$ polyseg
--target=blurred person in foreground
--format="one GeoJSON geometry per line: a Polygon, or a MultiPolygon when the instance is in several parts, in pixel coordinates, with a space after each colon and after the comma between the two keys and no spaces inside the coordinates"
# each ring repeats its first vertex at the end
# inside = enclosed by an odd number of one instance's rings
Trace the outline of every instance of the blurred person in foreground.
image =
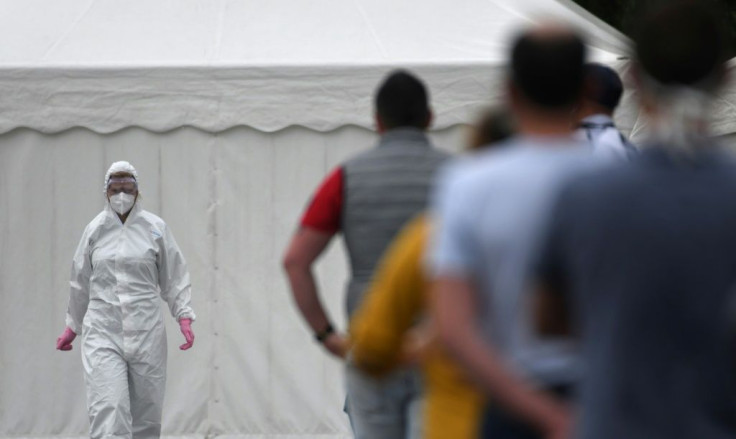
{"type": "MultiPolygon", "coordinates": [[[[290,283],[294,300],[318,341],[330,353],[340,358],[347,357],[348,342],[346,337],[335,330],[320,301],[312,267],[334,236],[342,232],[349,258],[351,274],[346,296],[346,306],[349,317],[357,309],[370,283],[375,267],[386,248],[403,226],[417,214],[425,209],[436,171],[449,155],[432,146],[426,133],[432,119],[426,87],[417,77],[408,72],[399,70],[390,73],[379,86],[375,98],[375,118],[380,140],[376,147],[348,160],[326,177],[310,203],[287,249],[283,264],[290,283]]],[[[346,371],[347,395],[347,410],[356,439],[397,439],[421,437],[421,409],[422,397],[418,371],[411,369],[400,370],[379,380],[367,375],[355,368],[348,357],[346,371]]]]}
{"type": "Polygon", "coordinates": [[[523,32],[513,43],[508,84],[508,103],[519,134],[507,141],[504,147],[485,152],[475,159],[460,162],[445,171],[439,184],[433,220],[437,220],[434,241],[429,255],[434,283],[431,294],[432,315],[440,338],[447,349],[488,395],[490,402],[484,416],[482,435],[489,438],[544,438],[559,439],[567,437],[571,416],[564,398],[568,397],[577,379],[576,348],[566,339],[542,341],[534,337],[531,310],[526,306],[528,289],[526,282],[532,273],[538,244],[554,197],[565,179],[594,165],[596,160],[589,145],[574,138],[574,110],[579,106],[583,91],[585,46],[580,37],[565,27],[548,23],[523,32]]]}
{"type": "Polygon", "coordinates": [[[578,435],[580,439],[736,438],[736,226],[736,163],[707,136],[707,107],[724,80],[725,38],[715,13],[699,2],[675,2],[649,12],[642,19],[635,37],[637,56],[635,71],[644,110],[652,122],[652,135],[639,157],[627,166],[617,165],[573,181],[561,193],[542,252],[540,271],[542,284],[537,299],[538,328],[549,334],[571,332],[581,337],[585,371],[581,397],[581,416],[578,435]]]}
{"type": "MultiPolygon", "coordinates": [[[[388,249],[379,266],[363,303],[352,318],[350,335],[352,344],[351,352],[355,365],[370,374],[380,377],[398,368],[418,362],[422,369],[426,405],[424,409],[424,437],[430,439],[477,439],[480,415],[486,398],[455,364],[442,347],[434,342],[432,322],[427,320],[429,279],[423,265],[431,225],[425,215],[420,215],[404,228],[388,249]]],[[[495,108],[485,111],[471,128],[468,144],[471,153],[469,159],[480,150],[494,147],[512,134],[512,122],[506,110],[495,108]]]]}
{"type": "Polygon", "coordinates": [[[595,153],[616,159],[630,159],[637,153],[637,149],[617,128],[613,119],[614,114],[620,102],[624,90],[623,83],[616,71],[605,65],[594,63],[585,64],[584,98],[578,112],[580,120],[577,127],[579,137],[591,143],[595,153]]]}

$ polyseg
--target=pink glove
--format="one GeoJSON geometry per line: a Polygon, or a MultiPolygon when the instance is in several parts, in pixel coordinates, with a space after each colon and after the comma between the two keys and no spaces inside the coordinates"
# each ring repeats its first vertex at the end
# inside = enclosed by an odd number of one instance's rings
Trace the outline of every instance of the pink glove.
{"type": "Polygon", "coordinates": [[[179,322],[181,331],[184,336],[187,343],[180,346],[180,350],[186,350],[192,347],[194,342],[194,334],[191,328],[191,319],[185,318],[179,319],[179,322]]]}
{"type": "Polygon", "coordinates": [[[69,327],[66,327],[64,331],[61,336],[57,338],[56,348],[57,350],[68,351],[73,349],[71,344],[76,337],[78,335],[72,331],[69,327]]]}

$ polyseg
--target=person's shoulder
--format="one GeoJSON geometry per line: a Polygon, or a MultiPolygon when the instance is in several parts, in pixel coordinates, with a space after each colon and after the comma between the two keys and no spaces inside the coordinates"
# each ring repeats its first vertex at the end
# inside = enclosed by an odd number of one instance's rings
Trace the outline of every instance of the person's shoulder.
{"type": "MultiPolygon", "coordinates": [[[[381,156],[386,148],[382,148],[381,145],[382,141],[380,137],[377,142],[375,142],[361,151],[355,153],[343,160],[336,168],[344,169],[352,167],[353,165],[368,161],[381,156]]],[[[367,146],[368,144],[363,145],[367,146]]]]}
{"type": "Polygon", "coordinates": [[[103,210],[95,216],[87,225],[85,228],[85,234],[90,235],[94,233],[98,230],[105,224],[108,219],[109,215],[106,210],[103,210]]]}
{"type": "Polygon", "coordinates": [[[492,180],[497,179],[509,179],[513,181],[527,179],[530,173],[538,172],[547,173],[558,169],[565,170],[585,169],[596,165],[597,161],[587,146],[577,141],[573,141],[560,147],[554,145],[541,147],[523,142],[512,142],[507,143],[506,147],[490,151],[479,158],[476,165],[475,178],[492,180]]]}
{"type": "Polygon", "coordinates": [[[725,168],[732,169],[736,169],[736,152],[733,148],[723,144],[717,140],[713,140],[713,142],[710,147],[713,160],[721,166],[725,168]]]}
{"type": "Polygon", "coordinates": [[[585,199],[584,203],[588,204],[610,200],[613,194],[634,190],[642,184],[637,176],[641,174],[639,164],[630,162],[601,160],[588,161],[586,166],[582,166],[575,172],[570,173],[563,182],[562,191],[565,197],[570,198],[585,199]]]}
{"type": "Polygon", "coordinates": [[[107,210],[104,209],[98,213],[88,224],[88,227],[98,227],[105,222],[105,221],[109,216],[109,214],[107,210]]]}
{"type": "Polygon", "coordinates": [[[378,160],[392,159],[396,156],[406,156],[408,154],[415,157],[419,156],[425,159],[431,159],[438,162],[444,162],[453,157],[452,153],[437,146],[427,139],[426,144],[423,141],[424,146],[420,148],[416,147],[415,142],[407,143],[408,148],[401,148],[405,144],[400,141],[392,141],[388,147],[380,144],[358,153],[344,161],[341,165],[343,168],[362,163],[378,160]]]}
{"type": "Polygon", "coordinates": [[[89,245],[98,239],[100,235],[105,233],[110,228],[105,226],[111,223],[110,222],[114,220],[113,214],[108,209],[104,209],[94,217],[86,226],[82,236],[82,240],[86,240],[89,245]]]}
{"type": "Polygon", "coordinates": [[[445,163],[440,169],[438,179],[442,185],[454,186],[459,184],[462,185],[475,179],[484,168],[481,163],[486,161],[486,154],[479,152],[472,152],[445,163]]]}
{"type": "Polygon", "coordinates": [[[447,184],[463,186],[468,185],[476,185],[482,181],[501,175],[519,168],[526,161],[525,152],[516,148],[499,145],[498,147],[470,152],[447,163],[442,169],[440,179],[447,184]]]}
{"type": "Polygon", "coordinates": [[[163,230],[167,227],[166,222],[162,218],[151,212],[146,210],[140,209],[139,214],[140,218],[150,225],[155,226],[163,230]]]}
{"type": "Polygon", "coordinates": [[[158,216],[148,211],[141,209],[139,212],[139,217],[144,223],[148,228],[151,234],[154,239],[161,239],[162,237],[168,235],[166,231],[168,226],[164,220],[158,216]]]}
{"type": "Polygon", "coordinates": [[[468,154],[467,158],[470,166],[480,173],[488,172],[490,173],[497,172],[508,167],[520,165],[529,159],[529,151],[519,142],[514,139],[510,139],[497,143],[490,147],[468,154]]]}
{"type": "Polygon", "coordinates": [[[372,147],[368,149],[357,153],[353,155],[346,159],[337,166],[343,168],[351,166],[351,165],[376,156],[379,152],[379,148],[376,147],[372,147]]]}

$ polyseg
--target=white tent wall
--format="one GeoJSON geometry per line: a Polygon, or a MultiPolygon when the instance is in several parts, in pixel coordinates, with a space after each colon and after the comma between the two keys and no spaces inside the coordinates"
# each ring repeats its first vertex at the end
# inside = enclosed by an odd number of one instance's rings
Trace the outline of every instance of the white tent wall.
{"type": "MultiPolygon", "coordinates": [[[[111,161],[129,159],[138,169],[145,208],[165,218],[186,256],[192,276],[196,340],[194,349],[184,352],[177,350],[183,339],[165,307],[169,346],[169,370],[164,419],[164,434],[174,436],[318,437],[350,437],[347,419],[342,411],[344,394],[341,365],[322,352],[294,308],[280,265],[281,254],[312,191],[327,172],[350,155],[374,145],[375,134],[363,128],[347,126],[324,134],[296,126],[270,134],[241,126],[214,135],[188,126],[161,134],[134,127],[105,136],[80,128],[49,135],[26,129],[16,129],[0,137],[0,246],[4,254],[0,268],[0,287],[4,305],[0,310],[4,330],[0,332],[0,437],[83,436],[88,432],[79,340],[71,352],[54,351],[54,340],[63,328],[67,300],[70,260],[84,227],[103,206],[103,175],[111,161]]],[[[341,328],[345,328],[342,294],[347,269],[341,245],[335,244],[317,267],[325,304],[341,328]]],[[[432,133],[437,144],[456,149],[462,142],[463,127],[458,126],[432,133]]]]}

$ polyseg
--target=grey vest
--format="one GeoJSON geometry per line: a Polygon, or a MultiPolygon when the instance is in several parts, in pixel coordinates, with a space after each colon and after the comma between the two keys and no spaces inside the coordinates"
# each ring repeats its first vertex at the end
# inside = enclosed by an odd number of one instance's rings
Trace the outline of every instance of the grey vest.
{"type": "Polygon", "coordinates": [[[421,130],[410,128],[400,128],[384,133],[377,147],[350,160],[343,167],[343,198],[342,229],[351,267],[351,276],[347,291],[347,311],[350,316],[359,305],[365,290],[369,285],[375,268],[385,250],[406,222],[426,208],[429,195],[436,171],[450,155],[432,147],[426,135],[421,130]]]}

